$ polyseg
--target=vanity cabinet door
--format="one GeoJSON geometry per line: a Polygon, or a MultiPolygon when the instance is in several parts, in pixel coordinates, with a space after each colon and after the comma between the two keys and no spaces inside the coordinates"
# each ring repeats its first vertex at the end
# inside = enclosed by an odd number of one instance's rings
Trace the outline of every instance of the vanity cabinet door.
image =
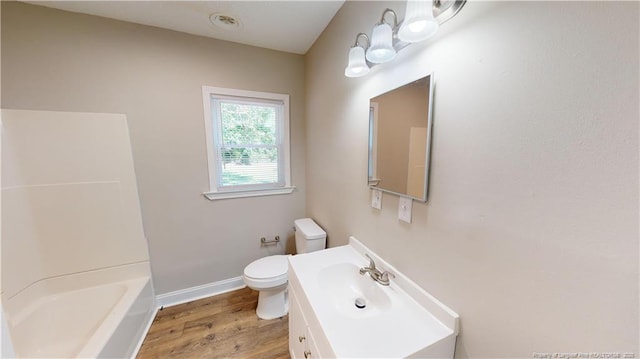
{"type": "Polygon", "coordinates": [[[325,345],[320,345],[323,349],[322,354],[314,337],[313,333],[316,332],[316,338],[323,339],[323,343],[327,342],[319,328],[309,326],[309,322],[302,309],[303,308],[297,295],[300,295],[301,288],[295,285],[293,280],[290,280],[289,292],[289,348],[291,359],[302,359],[321,358],[326,359],[335,357],[330,349],[325,345]]]}
{"type": "Polygon", "coordinates": [[[307,327],[307,336],[308,338],[306,352],[305,350],[306,356],[303,356],[308,359],[311,358],[322,358],[320,354],[312,333],[309,329],[309,327],[307,327]]]}
{"type": "Polygon", "coordinates": [[[308,352],[307,345],[308,341],[307,336],[307,325],[297,299],[295,295],[295,291],[290,288],[289,293],[289,349],[292,359],[301,359],[305,358],[305,351],[308,352]]]}

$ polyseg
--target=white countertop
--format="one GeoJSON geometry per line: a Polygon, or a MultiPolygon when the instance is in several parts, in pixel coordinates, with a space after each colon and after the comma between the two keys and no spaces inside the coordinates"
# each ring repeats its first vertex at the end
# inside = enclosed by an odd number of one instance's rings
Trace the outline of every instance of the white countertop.
{"type": "MultiPolygon", "coordinates": [[[[407,286],[417,286],[352,237],[349,245],[289,257],[290,264],[333,350],[337,357],[356,357],[363,358],[386,357],[407,357],[448,337],[457,335],[457,315],[419,288],[407,288],[407,286]],[[351,263],[355,272],[369,264],[368,259],[363,256],[362,251],[372,256],[379,268],[388,270],[396,275],[387,287],[373,281],[367,274],[363,277],[379,288],[371,288],[390,300],[390,305],[380,310],[373,308],[360,310],[354,307],[337,307],[335,293],[328,292],[320,277],[327,272],[326,268],[344,268],[350,272],[352,267],[344,263],[351,263]],[[425,300],[435,300],[435,305],[442,306],[445,313],[453,317],[448,327],[423,305],[425,300]],[[414,298],[424,293],[428,298],[414,298]]],[[[443,313],[438,313],[441,318],[443,313]]]]}

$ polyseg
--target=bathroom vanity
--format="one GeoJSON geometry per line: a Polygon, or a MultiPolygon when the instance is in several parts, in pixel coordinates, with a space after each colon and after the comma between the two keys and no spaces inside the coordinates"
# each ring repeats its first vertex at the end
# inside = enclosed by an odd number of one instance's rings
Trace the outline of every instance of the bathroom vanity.
{"type": "Polygon", "coordinates": [[[459,323],[458,315],[422,289],[367,248],[354,237],[350,237],[349,245],[289,257],[289,349],[292,358],[405,358],[409,357],[434,358],[453,358],[459,323]],[[389,286],[373,280],[369,273],[361,274],[360,269],[371,265],[365,254],[369,255],[380,271],[387,271],[396,276],[390,280],[389,286]]]}

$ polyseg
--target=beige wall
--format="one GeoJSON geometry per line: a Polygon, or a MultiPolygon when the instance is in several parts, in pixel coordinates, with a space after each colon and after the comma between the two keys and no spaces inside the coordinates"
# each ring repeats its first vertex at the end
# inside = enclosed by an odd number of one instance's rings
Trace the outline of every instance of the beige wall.
{"type": "Polygon", "coordinates": [[[387,5],[403,12],[402,5],[377,2],[347,2],[309,52],[306,61],[307,129],[307,213],[328,229],[330,246],[343,245],[352,234],[461,315],[461,331],[455,355],[460,358],[531,358],[534,352],[633,352],[639,357],[638,338],[638,144],[639,72],[638,3],[582,2],[497,2],[471,1],[429,41],[403,50],[393,63],[376,67],[364,79],[344,78],[348,50],[359,31],[369,32],[387,5]],[[366,184],[368,98],[431,72],[435,74],[434,120],[429,202],[413,204],[413,221],[410,225],[397,220],[398,197],[384,194],[382,212],[370,208],[370,193],[366,184]]]}
{"type": "Polygon", "coordinates": [[[289,238],[294,219],[304,215],[304,60],[302,56],[241,45],[155,28],[13,2],[2,2],[2,108],[119,113],[127,114],[145,231],[149,244],[155,289],[160,294],[239,276],[246,265],[254,259],[272,253],[284,253],[284,246],[260,248],[260,236],[289,238]],[[294,194],[211,202],[201,195],[208,190],[208,181],[201,85],[205,85],[290,94],[291,100],[292,182],[299,188],[294,194]]]}

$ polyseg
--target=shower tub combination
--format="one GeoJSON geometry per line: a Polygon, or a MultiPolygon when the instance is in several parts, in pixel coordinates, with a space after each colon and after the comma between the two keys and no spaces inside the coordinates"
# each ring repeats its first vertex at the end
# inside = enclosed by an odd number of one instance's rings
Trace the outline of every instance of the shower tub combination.
{"type": "Polygon", "coordinates": [[[4,302],[13,347],[18,357],[42,358],[126,358],[135,355],[155,314],[154,297],[147,262],[139,263],[51,278],[38,281],[4,302]]]}
{"type": "Polygon", "coordinates": [[[120,114],[81,113],[1,109],[2,182],[2,306],[13,350],[18,357],[39,358],[125,358],[134,355],[155,312],[148,248],[144,233],[126,116],[120,114]]]}

